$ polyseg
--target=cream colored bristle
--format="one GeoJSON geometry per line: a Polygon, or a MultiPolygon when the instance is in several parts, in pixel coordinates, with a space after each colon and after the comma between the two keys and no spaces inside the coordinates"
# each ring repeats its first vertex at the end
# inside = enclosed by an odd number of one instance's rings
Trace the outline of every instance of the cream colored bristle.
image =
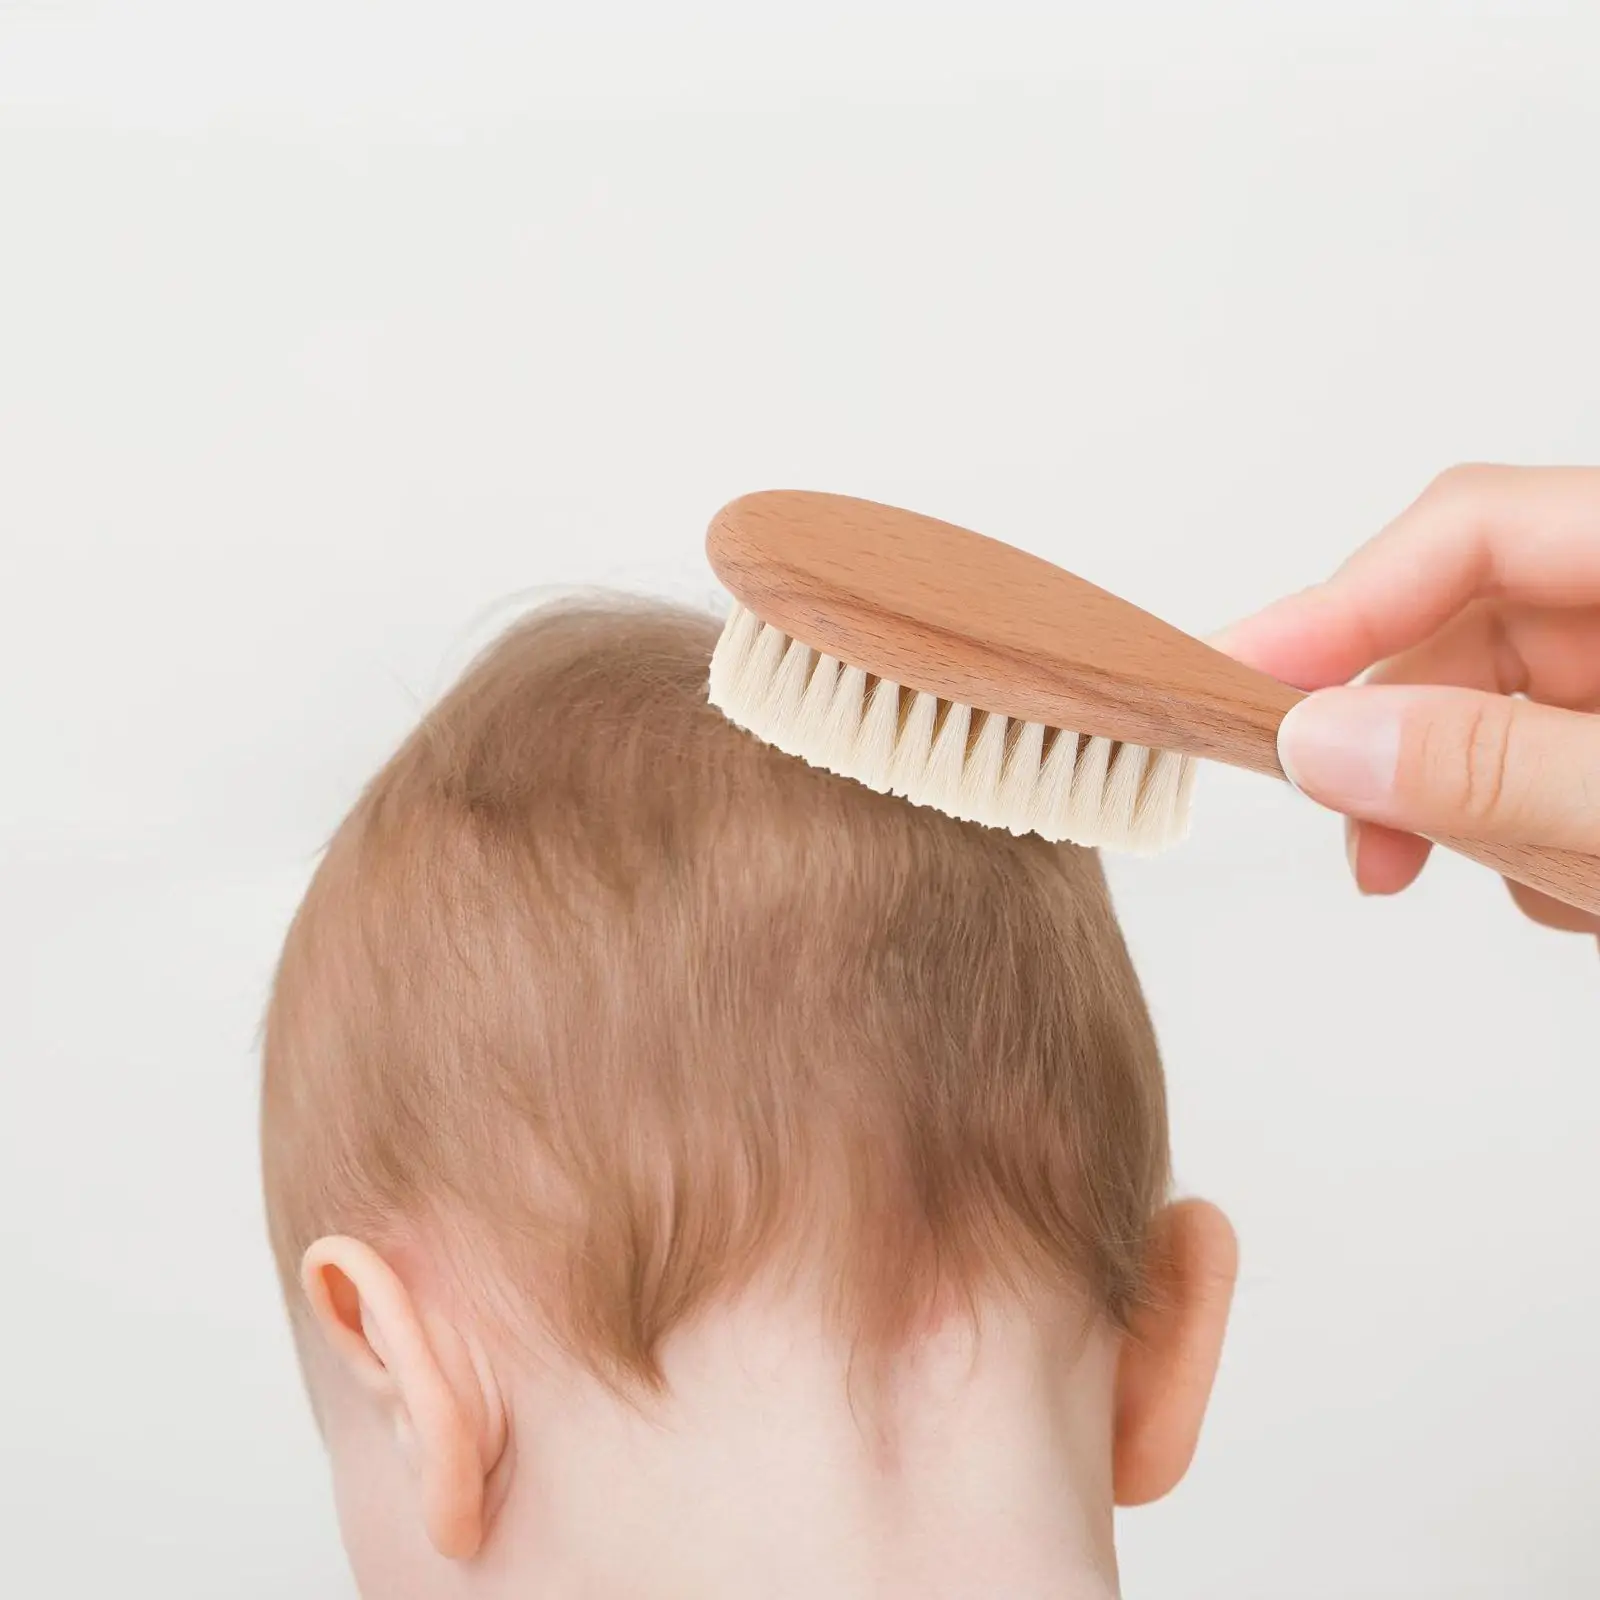
{"type": "Polygon", "coordinates": [[[964,704],[951,703],[943,719],[922,776],[922,803],[955,814],[959,805],[972,709],[964,704]]]}
{"type": "Polygon", "coordinates": [[[794,738],[797,749],[803,753],[817,748],[824,735],[840,675],[840,663],[831,656],[821,655],[816,658],[797,717],[794,738]]]}
{"type": "Polygon", "coordinates": [[[1169,751],[1151,751],[1133,823],[1133,833],[1136,839],[1149,842],[1151,849],[1159,848],[1181,834],[1188,813],[1197,763],[1177,753],[1169,751]]]}
{"type": "Polygon", "coordinates": [[[1069,822],[1071,826],[1081,827],[1102,816],[1110,774],[1110,765],[1115,746],[1114,741],[1101,735],[1080,741],[1069,822]]]}
{"type": "Polygon", "coordinates": [[[937,695],[918,691],[905,718],[896,746],[890,777],[891,792],[910,799],[913,789],[922,789],[933,746],[939,703],[937,695]]]}
{"type": "Polygon", "coordinates": [[[1078,736],[1074,732],[1062,730],[1056,732],[1042,761],[1030,805],[1030,827],[1047,838],[1060,839],[1071,837],[1073,819],[1072,800],[1074,789],[1078,787],[1078,736]]]}
{"type": "Polygon", "coordinates": [[[771,741],[792,754],[804,756],[806,748],[797,742],[795,736],[799,731],[801,708],[805,698],[816,652],[798,641],[790,641],[775,676],[765,714],[768,725],[774,729],[775,735],[771,741]]]}
{"type": "Polygon", "coordinates": [[[1018,834],[1030,831],[1035,792],[1038,783],[1046,729],[1042,723],[1030,722],[1012,723],[1013,731],[1001,778],[996,804],[1002,824],[1018,834]]]}
{"type": "Polygon", "coordinates": [[[859,668],[847,666],[841,670],[824,727],[821,749],[829,768],[845,776],[853,776],[866,710],[866,691],[867,675],[859,668]]]}
{"type": "Polygon", "coordinates": [[[1004,820],[999,807],[999,794],[1006,752],[1008,719],[998,713],[986,713],[963,767],[956,803],[951,809],[960,818],[990,826],[1004,826],[1004,820]]]}
{"type": "Polygon", "coordinates": [[[756,721],[768,726],[768,713],[774,678],[787,650],[788,636],[769,625],[763,625],[742,660],[730,675],[725,692],[734,705],[744,707],[746,719],[741,725],[757,732],[756,721]]]}
{"type": "Polygon", "coordinates": [[[882,678],[872,691],[852,754],[852,762],[847,774],[878,792],[889,792],[900,719],[900,689],[896,683],[882,678]]]}
{"type": "Polygon", "coordinates": [[[710,699],[732,721],[772,745],[840,775],[971,822],[1060,841],[1149,852],[1176,842],[1186,831],[1196,764],[1191,757],[1015,720],[871,676],[864,669],[825,655],[735,605],[711,659],[710,699]]]}
{"type": "Polygon", "coordinates": [[[1132,840],[1134,815],[1145,773],[1146,759],[1151,752],[1142,747],[1117,743],[1112,752],[1098,814],[1110,837],[1120,840],[1132,840]]]}
{"type": "Polygon", "coordinates": [[[711,697],[714,703],[726,709],[726,702],[743,670],[762,625],[755,614],[742,607],[734,606],[713,655],[711,665],[711,697]]]}

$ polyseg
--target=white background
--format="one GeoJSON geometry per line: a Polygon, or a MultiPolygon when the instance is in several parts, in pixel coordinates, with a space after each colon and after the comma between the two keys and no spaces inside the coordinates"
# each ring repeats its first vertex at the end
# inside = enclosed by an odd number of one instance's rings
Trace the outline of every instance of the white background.
{"type": "MultiPolygon", "coordinates": [[[[1455,458],[1600,461],[1600,12],[1588,5],[817,6],[536,6],[0,3],[0,1244],[0,1592],[16,1596],[337,1597],[350,1593],[263,1239],[254,1150],[255,1036],[271,961],[321,841],[424,704],[531,589],[599,581],[709,599],[699,537],[718,504],[755,486],[825,487],[908,504],[1028,545],[1198,632],[1321,574],[1455,458]]],[[[1266,781],[1210,773],[1187,847],[1113,874],[1169,1057],[1180,1178],[1231,1209],[1245,1247],[1237,1320],[1200,1461],[1177,1496],[1122,1523],[1127,1594],[1205,1600],[1592,1595],[1600,1583],[1600,1236],[1596,949],[1521,925],[1492,879],[1447,860],[1398,903],[1364,903],[1350,890],[1332,821],[1266,781]]]]}

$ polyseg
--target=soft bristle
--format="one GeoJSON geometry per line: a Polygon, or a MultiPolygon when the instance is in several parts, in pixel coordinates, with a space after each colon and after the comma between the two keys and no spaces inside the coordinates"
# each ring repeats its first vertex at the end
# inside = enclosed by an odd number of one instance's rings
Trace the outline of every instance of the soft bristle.
{"type": "Polygon", "coordinates": [[[909,689],[818,652],[735,604],[711,659],[710,699],[732,722],[778,748],[832,772],[975,823],[1077,843],[1151,854],[1181,840],[1187,829],[1196,762],[1186,756],[1023,722],[909,689]]]}

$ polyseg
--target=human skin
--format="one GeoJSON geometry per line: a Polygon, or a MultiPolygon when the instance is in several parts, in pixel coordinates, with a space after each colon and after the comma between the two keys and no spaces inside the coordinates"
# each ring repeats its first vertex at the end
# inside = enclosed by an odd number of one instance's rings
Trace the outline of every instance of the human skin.
{"type": "MultiPolygon", "coordinates": [[[[1285,718],[1278,744],[1285,770],[1303,793],[1346,816],[1348,853],[1358,885],[1365,894],[1395,894],[1415,881],[1431,851],[1423,833],[1600,852],[1600,468],[1469,465],[1451,468],[1328,580],[1273,604],[1212,641],[1228,654],[1312,693],[1285,718]]],[[[1519,907],[1539,924],[1600,935],[1600,918],[1517,884],[1507,884],[1519,907]]]]}
{"type": "Polygon", "coordinates": [[[1123,1335],[1058,1291],[935,1314],[868,1386],[807,1292],[752,1293],[706,1311],[662,1352],[668,1388],[659,1396],[619,1396],[531,1328],[510,1343],[492,1332],[479,1304],[423,1243],[382,1253],[347,1236],[320,1239],[305,1255],[301,1354],[331,1461],[342,1530],[361,1594],[383,1600],[572,1600],[592,1596],[878,1600],[963,1600],[992,1593],[1013,1600],[1116,1600],[1112,1506],[1147,1503],[1174,1488],[1190,1464],[1216,1369],[1237,1265],[1233,1231],[1216,1207],[1189,1199],[1165,1208],[1152,1226],[1152,1297],[1123,1335]]]}

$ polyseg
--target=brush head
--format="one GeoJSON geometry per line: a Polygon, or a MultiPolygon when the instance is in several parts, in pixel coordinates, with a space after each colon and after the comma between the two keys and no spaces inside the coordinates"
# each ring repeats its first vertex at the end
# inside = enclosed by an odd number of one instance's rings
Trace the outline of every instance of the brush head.
{"type": "Polygon", "coordinates": [[[978,822],[1063,840],[1149,851],[1169,845],[1184,834],[1195,756],[1282,776],[1275,749],[1277,725],[1300,693],[1236,662],[1114,595],[1040,558],[958,526],[874,502],[816,492],[770,491],[740,497],[718,512],[707,533],[707,553],[715,572],[739,604],[716,652],[710,697],[732,720],[786,751],[858,781],[978,822]]]}
{"type": "Polygon", "coordinates": [[[1072,843],[1151,853],[1177,842],[1187,831],[1195,761],[1190,757],[1012,718],[911,688],[820,652],[735,603],[712,656],[709,698],[731,721],[775,747],[821,768],[967,821],[1072,843]]]}

